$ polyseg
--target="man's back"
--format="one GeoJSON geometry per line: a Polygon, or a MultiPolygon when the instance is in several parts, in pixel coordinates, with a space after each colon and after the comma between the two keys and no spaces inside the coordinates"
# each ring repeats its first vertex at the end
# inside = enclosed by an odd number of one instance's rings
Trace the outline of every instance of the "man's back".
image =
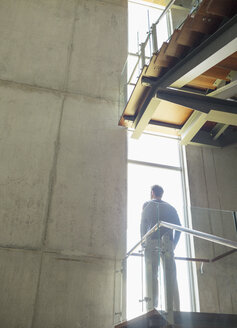
{"type": "MultiPolygon", "coordinates": [[[[144,206],[142,214],[141,227],[141,237],[143,237],[158,221],[163,221],[171,223],[178,225],[181,225],[180,222],[178,215],[174,207],[169,204],[168,203],[161,200],[152,200],[148,202],[144,205],[144,206]]],[[[159,230],[152,234],[151,239],[156,239],[160,237],[162,237],[163,234],[167,232],[169,233],[171,238],[173,239],[173,234],[172,230],[167,228],[161,227],[159,230]]]]}

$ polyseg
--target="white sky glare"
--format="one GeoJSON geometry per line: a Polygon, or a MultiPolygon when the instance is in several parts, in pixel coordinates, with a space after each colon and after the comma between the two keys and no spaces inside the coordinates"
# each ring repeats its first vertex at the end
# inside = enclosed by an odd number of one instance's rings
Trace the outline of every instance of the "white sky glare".
{"type": "MultiPolygon", "coordinates": [[[[171,168],[163,168],[146,165],[139,165],[128,161],[128,214],[127,237],[127,246],[129,251],[140,239],[140,225],[142,206],[144,202],[150,200],[150,190],[152,185],[157,184],[161,185],[164,190],[164,194],[163,199],[175,207],[179,215],[182,224],[184,225],[184,208],[181,169],[178,140],[175,139],[143,134],[138,141],[130,138],[130,133],[128,133],[128,160],[144,161],[153,164],[159,164],[171,166],[171,168]]],[[[142,299],[142,287],[145,288],[144,281],[142,286],[141,257],[132,257],[128,259],[127,280],[127,315],[128,319],[134,318],[142,313],[142,302],[138,301],[142,299]]],[[[176,261],[177,269],[177,273],[180,295],[181,310],[190,312],[191,308],[189,286],[188,269],[187,262],[181,261],[176,261]]],[[[184,235],[181,234],[181,238],[175,251],[175,256],[186,257],[187,255],[184,235]]],[[[161,302],[158,308],[162,308],[161,302]]]]}

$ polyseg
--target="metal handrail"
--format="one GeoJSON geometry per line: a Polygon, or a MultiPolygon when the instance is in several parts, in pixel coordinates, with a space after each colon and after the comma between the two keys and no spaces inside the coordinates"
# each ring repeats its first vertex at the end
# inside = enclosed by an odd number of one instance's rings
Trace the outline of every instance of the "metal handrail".
{"type": "Polygon", "coordinates": [[[159,221],[156,225],[152,226],[154,227],[148,231],[139,242],[134,245],[127,253],[124,259],[125,260],[129,257],[134,250],[141,244],[144,243],[147,238],[148,237],[153,233],[159,229],[160,226],[165,227],[174,230],[187,233],[199,238],[230,247],[236,249],[237,249],[237,242],[230,240],[217,236],[192,229],[180,226],[166,222],[162,221],[159,221]]]}
{"type": "Polygon", "coordinates": [[[158,227],[161,226],[174,230],[187,233],[195,236],[199,238],[207,240],[213,242],[233,248],[237,249],[237,242],[233,241],[217,236],[188,228],[180,226],[166,222],[162,221],[161,221],[157,223],[158,227]]]}
{"type": "Polygon", "coordinates": [[[128,258],[131,254],[138,246],[144,242],[145,242],[146,238],[149,236],[159,228],[158,222],[155,226],[148,231],[138,243],[134,245],[131,249],[126,255],[124,260],[128,258]]]}

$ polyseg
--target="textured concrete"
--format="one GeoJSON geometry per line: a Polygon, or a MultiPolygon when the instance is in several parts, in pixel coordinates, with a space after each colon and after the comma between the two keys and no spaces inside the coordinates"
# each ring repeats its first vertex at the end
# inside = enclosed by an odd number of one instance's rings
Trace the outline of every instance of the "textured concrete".
{"type": "Polygon", "coordinates": [[[107,0],[103,1],[85,0],[1,0],[0,5],[0,24],[1,34],[0,57],[0,155],[1,159],[0,180],[0,270],[0,328],[72,328],[111,327],[115,311],[120,312],[118,301],[114,304],[115,287],[119,289],[119,284],[115,278],[115,268],[126,249],[126,130],[118,127],[118,82],[127,51],[127,5],[125,0],[107,0]]]}
{"type": "Polygon", "coordinates": [[[68,327],[73,328],[96,327],[101,328],[108,327],[112,327],[113,299],[113,277],[111,273],[114,269],[112,261],[101,260],[86,257],[73,261],[53,255],[45,255],[43,259],[39,296],[33,326],[35,328],[55,328],[53,327],[61,328],[68,327]]]}
{"type": "Polygon", "coordinates": [[[106,3],[102,1],[92,0],[80,0],[77,11],[74,34],[74,40],[69,79],[68,90],[88,95],[118,101],[119,78],[125,61],[125,56],[118,56],[124,46],[127,42],[127,18],[125,1],[117,1],[115,7],[114,3],[106,3]]]}
{"type": "Polygon", "coordinates": [[[52,167],[54,154],[54,143],[56,139],[60,115],[60,110],[62,103],[62,97],[54,94],[41,91],[38,92],[31,89],[20,88],[16,86],[6,86],[0,85],[0,98],[1,102],[0,119],[0,155],[1,159],[0,182],[1,189],[0,206],[0,223],[2,228],[0,231],[0,245],[7,245],[11,246],[16,245],[22,247],[39,247],[41,244],[48,199],[48,193],[50,172],[52,167]]]}
{"type": "Polygon", "coordinates": [[[57,176],[54,190],[47,239],[48,248],[59,249],[74,254],[90,254],[110,257],[121,256],[125,253],[126,237],[125,231],[126,227],[124,219],[126,213],[126,207],[121,205],[126,203],[126,177],[121,167],[126,167],[126,150],[124,146],[126,141],[126,136],[123,129],[113,128],[117,123],[116,108],[112,103],[84,97],[70,97],[65,100],[60,139],[60,148],[56,176],[57,176]]]}
{"type": "Polygon", "coordinates": [[[0,326],[6,328],[30,328],[31,326],[38,280],[40,261],[40,255],[35,252],[12,250],[4,250],[0,249],[0,292],[1,296],[0,301],[0,326]]]}
{"type": "Polygon", "coordinates": [[[6,80],[59,89],[63,88],[65,81],[66,73],[68,62],[75,11],[76,0],[34,0],[30,1],[22,0],[18,1],[10,0],[0,0],[0,27],[1,33],[0,56],[0,78],[6,80]]]}
{"type": "MultiPolygon", "coordinates": [[[[233,147],[224,149],[215,149],[187,146],[187,159],[190,187],[190,191],[192,210],[193,227],[199,230],[237,241],[237,235],[231,211],[237,209],[236,201],[237,195],[237,185],[236,181],[237,171],[237,149],[233,147]],[[194,207],[210,208],[205,210],[194,207]]],[[[204,273],[201,272],[201,264],[197,264],[197,271],[201,311],[208,312],[233,313],[237,314],[237,294],[236,290],[237,282],[236,274],[237,270],[237,257],[236,253],[211,264],[204,264],[204,273]]],[[[198,239],[194,239],[195,251],[196,257],[211,259],[232,249],[220,245],[215,245],[212,243],[198,239]]]]}

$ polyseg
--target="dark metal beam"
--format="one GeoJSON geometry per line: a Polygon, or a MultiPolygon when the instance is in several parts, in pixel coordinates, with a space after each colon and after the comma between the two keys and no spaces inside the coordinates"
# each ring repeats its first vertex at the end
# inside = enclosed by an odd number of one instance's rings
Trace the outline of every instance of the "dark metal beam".
{"type": "Polygon", "coordinates": [[[192,138],[191,143],[197,143],[201,145],[207,145],[215,147],[223,147],[235,145],[237,142],[237,131],[234,127],[229,126],[226,130],[218,139],[214,140],[212,136],[209,132],[202,130],[201,130],[192,138]]]}
{"type": "MultiPolygon", "coordinates": [[[[176,129],[180,129],[184,126],[182,125],[175,124],[171,123],[168,123],[160,121],[154,120],[150,120],[149,123],[151,125],[160,126],[170,128],[176,129]]],[[[133,115],[124,115],[124,119],[130,121],[134,122],[135,118],[135,116],[133,115]]]]}
{"type": "Polygon", "coordinates": [[[237,102],[228,100],[220,99],[212,97],[202,95],[194,94],[178,90],[170,89],[158,89],[157,92],[158,98],[187,107],[191,108],[193,109],[207,114],[212,110],[224,112],[226,113],[237,114],[237,102]]]}

